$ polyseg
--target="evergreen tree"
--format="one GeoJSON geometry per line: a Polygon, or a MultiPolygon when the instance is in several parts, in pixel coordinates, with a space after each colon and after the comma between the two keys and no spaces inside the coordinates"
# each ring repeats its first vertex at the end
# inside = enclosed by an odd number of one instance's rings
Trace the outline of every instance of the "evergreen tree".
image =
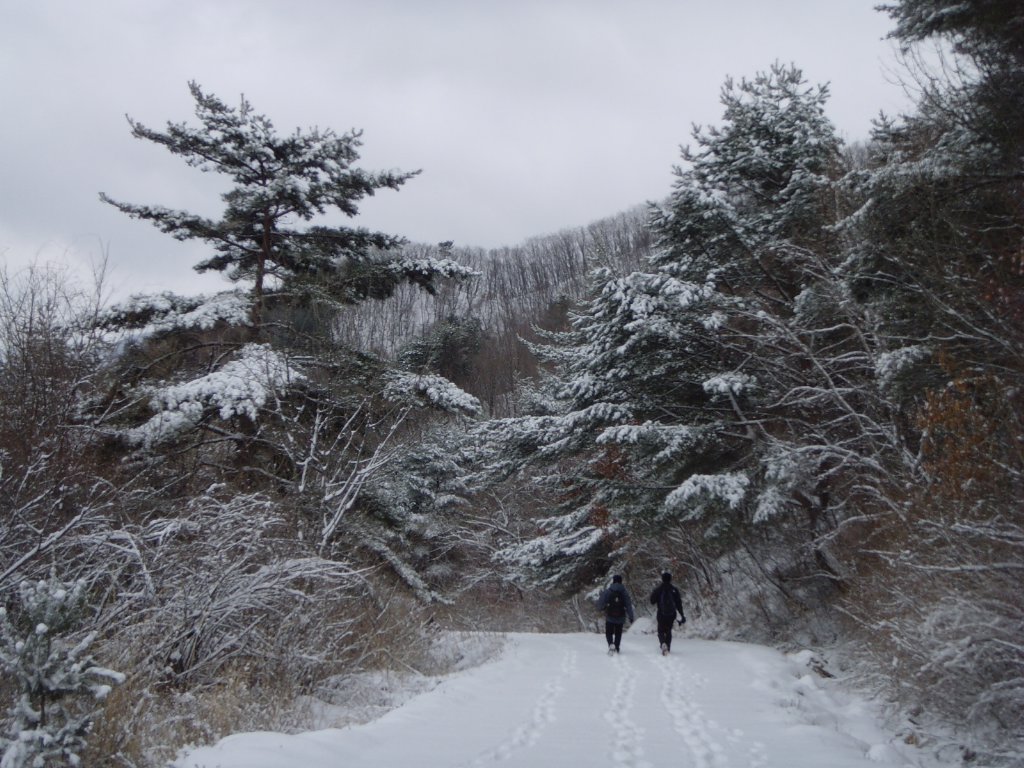
{"type": "Polygon", "coordinates": [[[41,768],[48,765],[78,765],[93,716],[89,706],[76,700],[83,697],[102,700],[113,685],[124,681],[124,675],[98,666],[88,650],[95,634],[72,639],[81,628],[85,594],[85,582],[66,584],[52,577],[47,581],[21,583],[20,604],[14,617],[0,607],[0,667],[17,688],[18,698],[10,713],[10,729],[8,738],[0,737],[0,763],[6,768],[41,768]]]}
{"type": "Polygon", "coordinates": [[[982,65],[1017,66],[1024,64],[1024,9],[1014,0],[903,0],[894,4],[884,4],[880,8],[896,20],[897,25],[891,36],[897,38],[905,46],[934,37],[942,36],[952,41],[957,52],[973,59],[982,65]]]}
{"type": "MultiPolygon", "coordinates": [[[[807,370],[813,351],[792,330],[812,286],[827,276],[827,255],[832,239],[825,228],[835,217],[829,192],[839,165],[839,142],[824,112],[827,89],[807,87],[798,68],[777,65],[751,80],[727,81],[722,91],[723,125],[694,131],[696,149],[685,149],[672,197],[651,215],[658,248],[649,261],[650,271],[619,276],[609,271],[597,272],[593,296],[576,315],[568,341],[574,348],[565,358],[564,412],[499,425],[523,456],[535,442],[534,459],[559,468],[572,456],[572,472],[553,471],[551,481],[564,484],[556,512],[541,524],[547,533],[535,542],[517,546],[509,556],[569,573],[567,563],[629,555],[618,548],[627,533],[643,534],[677,524],[725,545],[752,520],[767,489],[764,463],[769,452],[791,457],[795,451],[781,443],[794,375],[807,370]],[[793,354],[784,366],[775,361],[787,350],[793,354]]],[[[787,504],[799,488],[793,471],[802,463],[789,459],[785,489],[773,489],[787,504]]],[[[811,460],[799,475],[815,470],[811,460]]]]}
{"type": "Polygon", "coordinates": [[[462,386],[471,384],[475,372],[474,367],[486,337],[481,323],[478,318],[450,315],[429,328],[422,337],[410,341],[400,353],[399,358],[403,365],[412,370],[436,373],[462,386]]]}
{"type": "Polygon", "coordinates": [[[268,291],[304,288],[321,298],[342,302],[388,297],[400,281],[408,279],[430,289],[437,275],[466,273],[450,262],[394,260],[379,255],[405,242],[397,236],[344,226],[311,225],[302,230],[294,225],[333,212],[352,218],[357,214],[359,201],[383,188],[397,189],[417,173],[371,173],[356,167],[361,132],[341,134],[316,128],[280,137],[268,117],[256,113],[244,97],[236,110],[191,82],[190,86],[200,126],[169,122],[165,132],[153,130],[129,118],[133,136],[161,145],[199,170],[226,175],[234,186],[221,196],[226,205],[219,221],[185,211],[121,202],[101,193],[101,199],[135,218],[149,221],[178,240],[198,239],[210,244],[215,254],[195,266],[196,271],[224,271],[231,280],[252,283],[252,325],[260,328],[268,291]]]}
{"type": "Polygon", "coordinates": [[[267,474],[262,459],[274,464],[277,482],[294,482],[288,430],[309,414],[330,410],[343,421],[357,412],[365,415],[365,403],[386,388],[396,391],[402,387],[383,381],[388,364],[343,348],[333,336],[342,304],[388,297],[403,280],[431,291],[439,277],[466,278],[476,273],[446,258],[416,258],[400,253],[401,238],[359,228],[316,224],[314,220],[332,213],[355,217],[360,200],[382,188],[399,189],[414,173],[370,173],[355,167],[361,134],[314,129],[280,137],[268,117],[256,113],[246,99],[234,110],[193,82],[190,87],[200,125],[169,123],[165,132],[152,130],[129,118],[134,136],[163,146],[192,166],[229,177],[233,187],[221,196],[226,205],[219,221],[184,211],[101,199],[181,240],[198,239],[211,244],[214,254],[195,269],[224,271],[231,280],[251,282],[251,292],[229,291],[208,297],[136,296],[98,315],[95,324],[107,329],[135,330],[135,344],[121,360],[125,373],[106,402],[95,404],[114,419],[121,437],[147,451],[175,442],[201,448],[194,436],[205,433],[214,449],[213,464],[225,468],[223,444],[233,444],[248,473],[267,474]]]}

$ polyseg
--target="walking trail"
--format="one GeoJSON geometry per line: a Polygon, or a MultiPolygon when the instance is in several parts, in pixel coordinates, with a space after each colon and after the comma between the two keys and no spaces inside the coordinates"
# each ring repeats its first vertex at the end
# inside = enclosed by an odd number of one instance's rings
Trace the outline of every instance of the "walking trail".
{"type": "Polygon", "coordinates": [[[928,765],[921,754],[879,726],[875,710],[867,703],[842,692],[834,682],[815,675],[807,665],[809,653],[788,657],[762,646],[676,638],[671,656],[660,656],[654,636],[641,632],[643,618],[624,637],[620,654],[608,657],[601,634],[511,634],[497,659],[443,679],[438,685],[378,719],[362,725],[290,735],[274,733],[236,734],[213,746],[193,750],[177,759],[176,768],[323,768],[341,766],[364,768],[485,768],[490,766],[544,768],[851,768],[928,765]]]}

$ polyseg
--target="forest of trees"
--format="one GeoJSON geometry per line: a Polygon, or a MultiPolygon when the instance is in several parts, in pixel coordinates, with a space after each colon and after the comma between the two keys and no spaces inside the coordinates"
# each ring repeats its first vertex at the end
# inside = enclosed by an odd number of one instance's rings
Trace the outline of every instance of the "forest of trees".
{"type": "Polygon", "coordinates": [[[910,62],[917,44],[938,42],[942,64],[907,68],[919,98],[913,114],[880,117],[869,140],[847,147],[827,117],[829,92],[786,63],[722,84],[720,123],[694,128],[665,201],[499,251],[407,243],[398,236],[318,223],[326,212],[352,220],[366,195],[400,188],[414,173],[373,174],[356,167],[361,136],[314,130],[283,136],[245,101],[235,109],[191,83],[198,124],[169,123],[163,132],[130,121],[131,133],[227,180],[222,219],[101,198],[174,237],[207,242],[212,254],[195,268],[224,272],[236,287],[213,296],[148,295],[105,306],[100,292],[46,268],[0,274],[0,649],[3,765],[158,765],[179,747],[245,728],[302,726],[274,704],[319,692],[359,670],[402,667],[430,671],[430,638],[438,629],[522,627],[527,615],[549,627],[587,628],[586,600],[614,571],[639,582],[670,568],[701,633],[817,650],[908,717],[907,741],[989,765],[1014,764],[1024,728],[1024,511],[1024,10],[1008,0],[902,0],[883,7],[910,62]]]}

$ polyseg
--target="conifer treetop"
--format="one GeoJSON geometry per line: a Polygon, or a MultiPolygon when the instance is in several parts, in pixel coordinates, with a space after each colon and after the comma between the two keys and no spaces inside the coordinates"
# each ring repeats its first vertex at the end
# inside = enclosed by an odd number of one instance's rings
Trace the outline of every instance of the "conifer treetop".
{"type": "Polygon", "coordinates": [[[221,196],[226,206],[219,221],[182,210],[116,201],[102,192],[100,198],[134,218],[145,220],[179,240],[201,239],[211,245],[215,253],[194,266],[197,271],[223,271],[233,281],[253,281],[253,322],[257,325],[268,280],[333,274],[368,259],[372,250],[389,250],[406,242],[400,237],[353,227],[314,225],[299,230],[294,224],[338,211],[350,219],[358,214],[358,202],[382,188],[397,189],[418,172],[370,172],[353,166],[359,156],[361,131],[353,130],[344,134],[313,128],[281,137],[268,117],[256,113],[246,98],[234,109],[193,82],[189,84],[199,125],[169,122],[165,131],[152,130],[128,116],[133,136],[164,146],[194,168],[226,175],[233,186],[221,196]]]}

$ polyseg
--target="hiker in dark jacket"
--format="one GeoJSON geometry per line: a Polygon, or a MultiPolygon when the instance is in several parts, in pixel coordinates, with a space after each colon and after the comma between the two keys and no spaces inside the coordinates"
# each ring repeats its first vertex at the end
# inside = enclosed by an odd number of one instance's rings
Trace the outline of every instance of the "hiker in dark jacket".
{"type": "Polygon", "coordinates": [[[606,589],[602,591],[598,601],[598,608],[605,612],[605,632],[610,654],[619,652],[624,624],[627,618],[631,624],[634,620],[634,610],[632,601],[629,593],[624,586],[622,576],[615,574],[613,578],[613,583],[606,589]]]}
{"type": "Polygon", "coordinates": [[[680,593],[671,583],[671,574],[667,572],[662,574],[662,583],[655,588],[650,597],[650,603],[657,606],[657,623],[658,637],[661,649],[663,655],[667,655],[671,648],[673,623],[678,612],[680,627],[686,620],[682,606],[680,593]]]}

